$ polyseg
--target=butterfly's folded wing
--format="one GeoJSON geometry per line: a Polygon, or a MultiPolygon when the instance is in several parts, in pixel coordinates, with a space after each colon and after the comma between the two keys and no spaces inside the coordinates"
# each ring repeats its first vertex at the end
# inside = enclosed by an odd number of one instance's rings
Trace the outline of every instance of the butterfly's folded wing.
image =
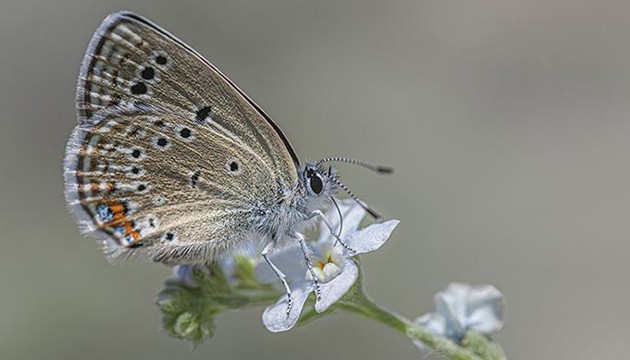
{"type": "Polygon", "coordinates": [[[109,256],[116,257],[145,253],[158,261],[193,262],[211,258],[233,245],[252,231],[249,217],[257,206],[262,209],[282,196],[281,192],[297,184],[297,157],[281,131],[257,106],[220,72],[193,50],[157,26],[134,14],[116,13],[107,18],[93,37],[82,66],[77,91],[79,123],[68,144],[64,166],[67,202],[85,230],[104,240],[109,256]]]}

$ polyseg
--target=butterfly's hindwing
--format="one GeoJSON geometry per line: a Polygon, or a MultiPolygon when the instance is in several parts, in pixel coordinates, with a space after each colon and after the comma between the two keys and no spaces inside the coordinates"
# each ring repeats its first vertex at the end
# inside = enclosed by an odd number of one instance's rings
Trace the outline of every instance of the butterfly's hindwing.
{"type": "Polygon", "coordinates": [[[67,200],[85,231],[103,239],[108,253],[113,259],[142,253],[163,262],[194,262],[211,259],[252,233],[252,214],[278,201],[278,197],[297,183],[296,156],[284,136],[262,111],[201,56],[160,28],[133,14],[117,13],[105,20],[90,43],[81,71],[77,92],[79,122],[67,146],[64,165],[67,200]]]}
{"type": "Polygon", "coordinates": [[[242,189],[251,189],[263,198],[271,196],[258,175],[272,176],[265,167],[261,167],[253,155],[241,147],[231,146],[229,140],[218,133],[210,132],[196,137],[202,144],[194,146],[189,139],[196,134],[191,122],[175,115],[155,114],[151,110],[130,109],[111,112],[77,128],[67,148],[66,171],[66,189],[70,207],[80,216],[87,232],[97,234],[109,241],[111,256],[119,256],[127,250],[143,248],[156,255],[165,249],[174,254],[176,248],[208,247],[208,251],[218,251],[240,237],[247,228],[241,220],[247,217],[254,200],[242,189]],[[231,181],[223,181],[231,170],[230,166],[233,159],[239,159],[240,173],[231,177],[231,181]]]}

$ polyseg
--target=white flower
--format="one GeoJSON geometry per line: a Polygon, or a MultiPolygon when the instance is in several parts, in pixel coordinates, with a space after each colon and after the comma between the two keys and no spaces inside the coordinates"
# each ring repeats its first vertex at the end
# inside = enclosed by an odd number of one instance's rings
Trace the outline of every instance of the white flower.
{"type": "MultiPolygon", "coordinates": [[[[357,279],[359,270],[351,257],[376,250],[383,245],[399,222],[395,220],[370,225],[358,231],[359,224],[365,215],[365,210],[353,200],[338,201],[340,210],[343,215],[343,227],[340,237],[354,252],[350,253],[334,237],[323,223],[319,226],[320,236],[316,242],[307,242],[312,253],[310,255],[314,271],[319,283],[322,297],[316,301],[315,308],[316,312],[323,312],[340,299],[351,287],[357,279]]],[[[288,315],[286,314],[288,298],[285,294],[273,305],[266,308],[262,316],[264,325],[272,332],[277,332],[289,330],[295,325],[310,294],[315,290],[310,272],[309,272],[299,245],[297,241],[287,248],[271,255],[272,260],[286,275],[291,287],[293,304],[288,315]]],[[[261,282],[277,282],[277,278],[265,264],[260,264],[257,269],[257,274],[261,282]]],[[[338,229],[340,222],[339,215],[336,208],[332,207],[325,215],[332,222],[333,228],[338,229]]]]}
{"type": "MultiPolygon", "coordinates": [[[[492,285],[481,285],[471,286],[467,284],[459,284],[455,283],[449,285],[445,291],[438,292],[435,296],[436,312],[428,313],[417,318],[414,322],[436,336],[448,338],[459,343],[469,330],[478,332],[485,335],[489,335],[500,330],[504,323],[505,314],[504,295],[492,285]]],[[[413,341],[423,352],[429,350],[421,342],[413,341]]]]}

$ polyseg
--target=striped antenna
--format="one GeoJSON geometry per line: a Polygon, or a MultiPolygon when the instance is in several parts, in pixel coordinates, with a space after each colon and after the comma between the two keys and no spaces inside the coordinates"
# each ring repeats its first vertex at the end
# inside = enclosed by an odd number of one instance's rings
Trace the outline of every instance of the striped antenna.
{"type": "Polygon", "coordinates": [[[318,166],[324,163],[329,162],[342,162],[360,166],[376,172],[383,174],[389,174],[393,173],[393,168],[389,167],[372,164],[367,162],[355,159],[350,158],[338,157],[330,157],[319,160],[316,164],[318,166]]]}
{"type": "Polygon", "coordinates": [[[365,202],[357,197],[345,184],[341,183],[338,179],[334,179],[334,180],[338,186],[342,189],[354,200],[372,216],[375,220],[375,221],[379,222],[383,220],[383,217],[374,210],[369,207],[365,202]]]}

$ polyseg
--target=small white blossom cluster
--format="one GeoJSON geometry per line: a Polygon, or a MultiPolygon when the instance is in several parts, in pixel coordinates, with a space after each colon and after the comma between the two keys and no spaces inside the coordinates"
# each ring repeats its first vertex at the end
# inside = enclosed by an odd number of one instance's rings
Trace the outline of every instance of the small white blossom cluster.
{"type": "MultiPolygon", "coordinates": [[[[435,312],[427,313],[417,318],[414,322],[435,336],[447,338],[459,343],[464,337],[468,331],[474,331],[488,336],[500,330],[504,325],[505,310],[503,294],[492,285],[473,285],[454,283],[448,286],[446,290],[436,293],[434,301],[436,308],[435,312]]],[[[413,341],[422,351],[428,351],[427,347],[419,341],[413,341]]]]}
{"type": "MultiPolygon", "coordinates": [[[[350,252],[329,232],[324,224],[320,224],[320,235],[317,241],[309,243],[314,272],[320,285],[321,297],[315,302],[315,310],[319,313],[326,311],[329,307],[341,299],[352,286],[358,277],[359,270],[352,257],[377,250],[385,243],[399,222],[398,220],[391,220],[381,223],[376,223],[359,230],[359,225],[366,214],[365,210],[354,201],[350,200],[340,201],[338,205],[343,221],[343,228],[340,235],[346,246],[354,251],[350,252]]],[[[272,260],[284,271],[291,283],[293,304],[288,315],[286,313],[288,298],[285,294],[275,304],[266,308],[263,314],[263,322],[267,329],[273,332],[287,331],[296,325],[305,303],[311,293],[315,291],[313,280],[302,255],[298,242],[272,256],[272,260]]],[[[257,269],[257,274],[261,282],[266,283],[277,281],[276,277],[266,264],[260,263],[257,269]]],[[[339,228],[340,220],[337,210],[333,208],[325,215],[332,222],[333,228],[339,228]]]]}

